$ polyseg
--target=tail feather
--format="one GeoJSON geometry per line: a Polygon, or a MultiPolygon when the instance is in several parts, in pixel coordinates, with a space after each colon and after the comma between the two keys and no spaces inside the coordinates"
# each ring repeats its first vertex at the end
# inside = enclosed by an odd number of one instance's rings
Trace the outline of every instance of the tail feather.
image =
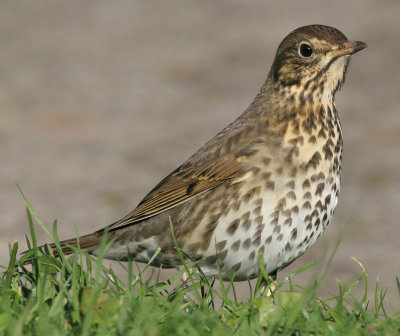
{"type": "MultiPolygon", "coordinates": [[[[103,234],[99,232],[94,233],[90,234],[76,238],[68,239],[60,242],[61,250],[63,254],[68,255],[74,253],[75,249],[79,246],[80,249],[90,254],[92,254],[100,245],[102,240],[103,234]]],[[[37,248],[48,253],[51,252],[54,256],[58,257],[59,253],[55,243],[46,244],[37,248]]],[[[33,250],[29,250],[22,253],[25,254],[33,250]]],[[[29,263],[31,262],[30,258],[25,262],[29,263]]]]}
{"type": "MultiPolygon", "coordinates": [[[[60,242],[60,246],[63,254],[67,255],[72,254],[75,250],[73,249],[79,247],[80,249],[89,253],[91,253],[99,247],[102,239],[102,235],[97,233],[86,235],[78,238],[74,238],[66,240],[60,242]]],[[[58,252],[55,244],[53,243],[48,245],[51,249],[54,255],[58,256],[58,252]]]]}

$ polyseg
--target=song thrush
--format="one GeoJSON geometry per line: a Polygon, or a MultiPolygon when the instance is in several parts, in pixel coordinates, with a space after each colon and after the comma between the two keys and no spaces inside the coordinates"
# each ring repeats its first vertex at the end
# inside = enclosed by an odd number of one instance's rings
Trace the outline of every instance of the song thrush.
{"type": "MultiPolygon", "coordinates": [[[[274,274],[303,254],[316,240],[331,222],[338,198],[342,157],[342,130],[334,100],[335,93],[343,83],[350,55],[366,47],[364,42],[350,41],[337,29],[321,25],[310,25],[296,29],[281,42],[271,69],[263,86],[247,110],[232,123],[221,131],[155,187],[132,212],[120,220],[99,231],[79,238],[80,248],[92,254],[97,255],[103,234],[107,231],[107,239],[116,238],[105,254],[106,258],[124,260],[133,259],[139,262],[148,262],[158,248],[162,249],[151,265],[167,268],[176,267],[181,263],[171,236],[170,219],[173,225],[178,246],[190,258],[197,260],[206,275],[217,276],[219,267],[223,278],[241,280],[256,277],[259,271],[257,254],[262,251],[267,273],[274,274]]],[[[61,242],[63,253],[72,253],[71,246],[77,246],[77,239],[72,239],[61,242]]]]}

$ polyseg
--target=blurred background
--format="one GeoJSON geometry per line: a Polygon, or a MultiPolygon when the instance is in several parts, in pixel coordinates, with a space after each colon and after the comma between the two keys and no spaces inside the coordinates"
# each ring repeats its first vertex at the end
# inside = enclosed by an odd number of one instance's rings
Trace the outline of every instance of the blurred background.
{"type": "MultiPolygon", "coordinates": [[[[247,107],[263,83],[280,42],[291,30],[306,24],[319,23],[334,26],[346,34],[348,38],[368,42],[369,48],[353,56],[345,85],[336,100],[344,131],[344,164],[341,195],[333,224],[315,247],[278,275],[278,280],[310,261],[318,261],[317,269],[322,267],[325,253],[333,250],[342,230],[342,240],[321,290],[322,295],[337,292],[338,277],[347,283],[361,275],[361,268],[350,257],[356,257],[367,269],[372,294],[375,280],[395,294],[395,275],[400,276],[400,110],[400,43],[400,1],[374,1],[254,1],[181,0],[163,1],[21,1],[7,0],[0,3],[0,264],[8,263],[8,244],[18,239],[23,251],[26,246],[24,235],[29,232],[24,203],[15,183],[19,184],[34,208],[51,231],[54,218],[58,220],[60,238],[75,236],[75,227],[83,235],[100,228],[127,214],[153,186],[247,107]]],[[[315,271],[309,270],[297,282],[307,283],[315,271]]],[[[43,243],[49,239],[38,228],[38,241],[43,243]]]]}

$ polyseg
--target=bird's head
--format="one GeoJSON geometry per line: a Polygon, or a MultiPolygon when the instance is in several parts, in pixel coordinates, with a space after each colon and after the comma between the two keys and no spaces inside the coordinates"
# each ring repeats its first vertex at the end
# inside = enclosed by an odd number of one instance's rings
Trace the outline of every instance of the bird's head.
{"type": "Polygon", "coordinates": [[[332,100],[336,91],[340,88],[344,80],[346,71],[350,56],[354,53],[366,48],[366,44],[359,41],[349,41],[343,33],[336,29],[328,26],[320,25],[309,25],[297,29],[290,33],[280,44],[269,76],[271,81],[279,87],[295,94],[299,94],[303,95],[300,99],[325,99],[332,100]]]}

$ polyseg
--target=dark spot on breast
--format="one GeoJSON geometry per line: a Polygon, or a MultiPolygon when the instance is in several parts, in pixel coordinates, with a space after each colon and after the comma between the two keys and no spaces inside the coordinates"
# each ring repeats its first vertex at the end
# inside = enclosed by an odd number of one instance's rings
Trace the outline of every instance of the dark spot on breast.
{"type": "Polygon", "coordinates": [[[250,211],[248,211],[241,216],[242,221],[247,221],[249,219],[250,215],[250,211]]]}
{"type": "Polygon", "coordinates": [[[300,135],[299,137],[298,135],[298,141],[300,145],[303,145],[304,143],[304,137],[300,135]]]}
{"type": "Polygon", "coordinates": [[[325,183],[320,183],[319,185],[318,183],[315,193],[316,196],[322,196],[322,193],[324,189],[325,185],[325,183]]]}
{"type": "Polygon", "coordinates": [[[250,171],[252,171],[254,176],[255,176],[259,173],[261,169],[258,167],[254,166],[250,171]]]}
{"type": "Polygon", "coordinates": [[[235,220],[231,222],[231,223],[228,227],[226,231],[228,234],[233,235],[236,231],[239,225],[240,221],[240,219],[235,219],[235,220]]]}
{"type": "Polygon", "coordinates": [[[291,239],[294,240],[297,238],[297,228],[294,228],[291,232],[291,239]]]}
{"type": "Polygon", "coordinates": [[[309,134],[311,134],[313,128],[313,124],[315,123],[313,119],[311,118],[307,118],[303,120],[301,124],[303,131],[309,134]]]}
{"type": "Polygon", "coordinates": [[[246,203],[250,202],[248,201],[254,197],[254,196],[259,194],[261,190],[261,186],[257,186],[249,190],[243,197],[244,202],[246,203]]]}
{"type": "Polygon", "coordinates": [[[265,173],[261,173],[263,174],[261,175],[264,180],[269,180],[271,176],[271,172],[263,172],[265,173]]]}
{"type": "MultiPolygon", "coordinates": [[[[238,185],[236,185],[229,187],[232,189],[233,193],[231,197],[233,199],[237,201],[241,196],[241,192],[240,194],[237,189],[238,189],[238,185]]],[[[230,203],[228,201],[227,203],[225,199],[224,204],[228,204],[230,203]]],[[[228,205],[224,205],[226,206],[228,205]]]]}
{"type": "Polygon", "coordinates": [[[279,200],[277,205],[275,209],[280,210],[282,211],[286,205],[286,200],[284,197],[279,200]]]}
{"type": "Polygon", "coordinates": [[[265,183],[266,187],[266,188],[272,191],[274,190],[275,185],[274,181],[269,181],[265,183]]]}
{"type": "Polygon", "coordinates": [[[329,147],[330,148],[334,147],[334,143],[332,139],[330,138],[329,138],[326,143],[325,146],[329,147]]]}
{"type": "Polygon", "coordinates": [[[302,188],[305,189],[310,187],[310,182],[307,178],[306,181],[305,179],[302,185],[302,188]]]}
{"type": "Polygon", "coordinates": [[[249,249],[249,248],[251,244],[251,239],[249,238],[244,241],[242,246],[244,247],[242,248],[248,249],[249,249]]]}
{"type": "Polygon", "coordinates": [[[261,237],[259,236],[254,240],[252,241],[252,245],[257,247],[258,246],[260,245],[261,241],[261,237]]]}
{"type": "Polygon", "coordinates": [[[288,164],[292,163],[294,157],[298,157],[299,153],[299,149],[298,147],[294,147],[287,150],[287,154],[285,160],[288,164]]]}
{"type": "Polygon", "coordinates": [[[327,138],[325,130],[322,128],[321,129],[318,134],[318,137],[321,138],[327,138]]]}
{"type": "MultiPolygon", "coordinates": [[[[325,115],[326,115],[325,109],[323,105],[321,105],[319,111],[319,119],[321,122],[325,120],[326,119],[325,115]]],[[[328,108],[329,110],[329,107],[328,108]]]]}
{"type": "Polygon", "coordinates": [[[260,206],[255,208],[254,208],[252,212],[253,212],[254,215],[259,215],[261,212],[261,207],[260,206]]]}
{"type": "Polygon", "coordinates": [[[320,224],[320,220],[321,219],[317,218],[314,224],[314,226],[317,230],[318,229],[320,224]]]}
{"type": "Polygon", "coordinates": [[[209,220],[211,222],[215,222],[219,220],[217,219],[219,219],[221,215],[220,213],[218,213],[210,215],[209,220]]]}
{"type": "Polygon", "coordinates": [[[298,214],[299,212],[299,207],[296,205],[297,206],[293,206],[291,210],[293,213],[298,214]]]}
{"type": "Polygon", "coordinates": [[[198,242],[194,243],[188,245],[188,250],[192,253],[196,253],[199,249],[201,244],[199,243],[201,242],[198,242]]]}
{"type": "Polygon", "coordinates": [[[325,199],[325,203],[326,205],[330,204],[331,199],[331,195],[328,195],[325,199]]]}
{"type": "Polygon", "coordinates": [[[216,255],[212,255],[204,259],[205,263],[208,264],[216,264],[217,257],[216,255]]]}
{"type": "Polygon", "coordinates": [[[292,224],[292,218],[287,218],[284,222],[284,223],[282,224],[287,225],[290,227],[292,224]]]}
{"type": "Polygon", "coordinates": [[[270,215],[272,218],[279,217],[280,211],[278,210],[274,210],[276,211],[273,211],[270,215]]]}
{"type": "Polygon", "coordinates": [[[228,251],[229,250],[225,250],[217,254],[218,261],[221,262],[226,258],[228,251]]]}
{"type": "Polygon", "coordinates": [[[318,217],[319,213],[317,209],[314,209],[312,213],[311,214],[311,218],[316,217],[318,217]]]}
{"type": "Polygon", "coordinates": [[[329,160],[332,159],[333,155],[331,148],[326,145],[323,148],[323,153],[325,154],[324,156],[325,160],[329,160]]]}
{"type": "Polygon", "coordinates": [[[238,263],[233,266],[232,267],[232,272],[236,272],[240,269],[241,265],[241,262],[238,263]]]}
{"type": "Polygon", "coordinates": [[[231,249],[234,251],[238,251],[239,247],[240,248],[241,241],[240,239],[238,240],[234,243],[232,244],[231,249]]]}
{"type": "Polygon", "coordinates": [[[251,220],[249,219],[245,221],[242,223],[242,227],[246,230],[244,231],[248,231],[251,225],[251,220]]]}
{"type": "Polygon", "coordinates": [[[255,251],[252,251],[250,255],[249,256],[249,261],[253,261],[255,257],[255,251]]]}
{"type": "Polygon", "coordinates": [[[263,164],[267,166],[270,164],[271,160],[271,158],[267,157],[263,157],[262,160],[263,164]]]}
{"type": "Polygon", "coordinates": [[[256,200],[255,199],[254,203],[257,207],[261,207],[263,203],[263,198],[260,198],[256,200]]]}
{"type": "Polygon", "coordinates": [[[212,235],[217,225],[218,221],[215,221],[208,223],[204,231],[202,236],[203,240],[201,244],[201,248],[204,250],[207,250],[210,244],[211,238],[212,235]]]}
{"type": "Polygon", "coordinates": [[[227,241],[225,240],[223,241],[222,241],[216,244],[216,249],[218,252],[222,250],[223,250],[226,245],[227,241]]]}
{"type": "Polygon", "coordinates": [[[288,199],[296,200],[296,195],[294,191],[291,191],[287,193],[286,196],[288,199]]]}
{"type": "Polygon", "coordinates": [[[293,180],[289,181],[286,185],[287,187],[291,189],[295,189],[295,182],[296,181],[293,180]]]}
{"type": "Polygon", "coordinates": [[[311,158],[307,163],[306,166],[306,170],[307,170],[311,167],[315,169],[317,168],[319,164],[321,159],[322,159],[321,154],[320,155],[319,151],[316,151],[311,158]]]}
{"type": "Polygon", "coordinates": [[[239,200],[235,202],[234,201],[233,207],[235,211],[238,211],[240,207],[241,203],[241,201],[239,200]]]}
{"type": "Polygon", "coordinates": [[[340,153],[342,149],[342,145],[339,143],[335,146],[334,151],[336,154],[340,153]]]}
{"type": "Polygon", "coordinates": [[[280,217],[277,217],[273,218],[270,222],[270,224],[274,226],[278,224],[279,218],[280,217]]]}

